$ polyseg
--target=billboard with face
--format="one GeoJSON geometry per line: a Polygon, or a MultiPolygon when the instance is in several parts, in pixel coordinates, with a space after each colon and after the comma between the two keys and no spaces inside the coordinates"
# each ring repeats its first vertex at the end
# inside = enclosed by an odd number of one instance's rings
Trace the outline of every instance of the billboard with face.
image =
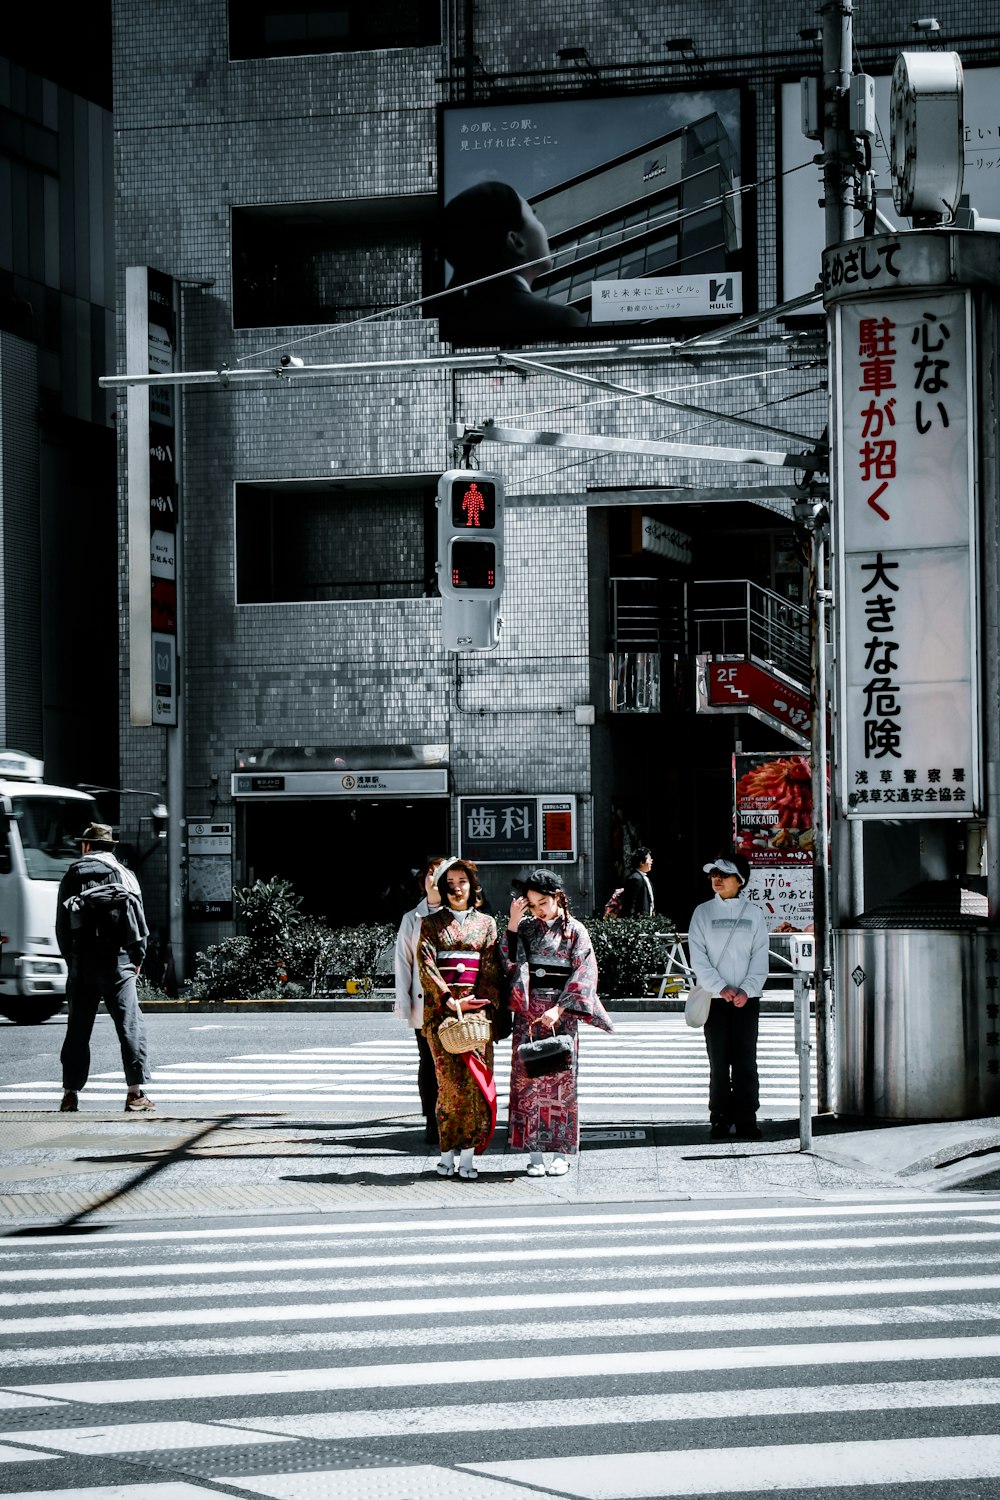
{"type": "Polygon", "coordinates": [[[755,306],[754,276],[744,254],[743,120],[750,117],[738,88],[709,88],[688,92],[443,106],[440,119],[441,253],[449,295],[430,304],[445,340],[470,345],[642,338],[686,331],[701,320],[731,318],[755,306]]]}

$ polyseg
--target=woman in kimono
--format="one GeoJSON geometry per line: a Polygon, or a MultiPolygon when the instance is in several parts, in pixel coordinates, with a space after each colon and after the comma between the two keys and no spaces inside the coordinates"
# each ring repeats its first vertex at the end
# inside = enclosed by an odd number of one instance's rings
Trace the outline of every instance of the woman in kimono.
{"type": "Polygon", "coordinates": [[[463,1011],[486,1009],[491,1015],[499,995],[499,975],[496,954],[497,927],[493,917],[479,911],[482,895],[474,863],[452,859],[439,868],[437,883],[442,906],[422,919],[418,949],[418,967],[423,996],[423,1032],[432,1053],[438,1087],[436,1115],[441,1155],[435,1171],[443,1178],[456,1175],[455,1153],[460,1152],[457,1176],[470,1181],[478,1176],[473,1157],[485,1151],[496,1125],[496,1093],[493,1078],[493,1048],[490,1042],[481,1053],[454,1054],[445,1050],[438,1038],[438,1028],[444,1019],[457,1014],[459,1000],[463,1011]]]}
{"type": "Polygon", "coordinates": [[[509,981],[513,1026],[509,1142],[512,1149],[529,1151],[528,1176],[564,1176],[579,1146],[579,1120],[577,1098],[578,1047],[577,1028],[581,1020],[610,1033],[613,1028],[597,993],[598,972],[590,937],[583,925],[570,916],[567,898],[556,874],[545,869],[532,871],[525,883],[525,894],[512,900],[506,939],[498,947],[502,968],[509,981]],[[535,1078],[529,1077],[518,1054],[518,1045],[553,1031],[573,1038],[572,1064],[567,1070],[535,1078]],[[544,1152],[555,1153],[547,1168],[544,1152]]]}

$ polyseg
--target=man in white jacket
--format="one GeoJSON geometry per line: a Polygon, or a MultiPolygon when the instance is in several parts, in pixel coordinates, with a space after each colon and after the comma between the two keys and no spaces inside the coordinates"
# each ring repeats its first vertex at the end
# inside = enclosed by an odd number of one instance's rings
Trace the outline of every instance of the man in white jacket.
{"type": "Polygon", "coordinates": [[[395,1013],[414,1029],[419,1053],[418,1072],[418,1090],[426,1123],[425,1138],[428,1144],[436,1145],[438,1141],[436,1117],[437,1081],[432,1054],[421,1029],[423,1024],[423,997],[417,963],[417,951],[423,917],[440,909],[441,903],[436,881],[442,867],[448,863],[447,856],[433,856],[417,874],[425,894],[416,907],[404,915],[397,934],[394,959],[395,985],[395,1013]]]}
{"type": "Polygon", "coordinates": [[[698,983],[714,996],[704,1030],[710,1065],[710,1139],[728,1139],[733,1125],[739,1139],[758,1139],[762,1136],[755,1117],[760,1103],[756,1053],[760,1000],[769,969],[768,927],[762,912],[742,895],[751,867],[743,854],[731,853],[702,867],[711,880],[714,898],[698,906],[692,915],[688,936],[689,955],[698,983]]]}

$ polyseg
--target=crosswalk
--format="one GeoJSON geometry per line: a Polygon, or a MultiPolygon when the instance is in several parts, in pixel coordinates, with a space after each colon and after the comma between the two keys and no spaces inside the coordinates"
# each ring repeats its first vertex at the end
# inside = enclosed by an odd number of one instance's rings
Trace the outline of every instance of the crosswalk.
{"type": "MultiPolygon", "coordinates": [[[[377,1102],[378,1107],[420,1113],[416,1082],[416,1051],[411,1037],[403,1035],[355,1041],[347,1045],[315,1046],[237,1054],[220,1061],[165,1062],[155,1067],[149,1088],[160,1106],[239,1101],[258,1106],[326,1105],[352,1108],[377,1102]]],[[[660,1014],[650,1019],[618,1019],[612,1036],[583,1027],[580,1033],[580,1102],[589,1119],[648,1109],[683,1117],[704,1118],[707,1113],[708,1069],[703,1033],[687,1027],[678,1014],[660,1014]]],[[[758,1058],[761,1081],[761,1111],[764,1116],[795,1117],[799,1108],[798,1058],[794,1050],[793,1019],[785,1014],[761,1018],[758,1058]]],[[[0,1106],[9,1101],[45,1106],[62,1097],[57,1075],[0,1087],[0,1106]]],[[[122,1091],[121,1071],[93,1074],[87,1086],[87,1101],[92,1104],[107,1100],[118,1108],[122,1091]]],[[[496,1047],[495,1070],[499,1081],[509,1077],[509,1041],[496,1047]]],[[[506,1090],[498,1088],[502,1113],[506,1090]]]]}
{"type": "Polygon", "coordinates": [[[136,1229],[0,1238],[0,1492],[84,1500],[188,1500],[215,1494],[295,1500],[654,1500],[680,1496],[847,1495],[906,1500],[933,1483],[935,1500],[994,1496],[999,1492],[1000,1214],[985,1200],[883,1201],[672,1209],[648,1204],[485,1212],[474,1205],[447,1213],[136,1229]]]}

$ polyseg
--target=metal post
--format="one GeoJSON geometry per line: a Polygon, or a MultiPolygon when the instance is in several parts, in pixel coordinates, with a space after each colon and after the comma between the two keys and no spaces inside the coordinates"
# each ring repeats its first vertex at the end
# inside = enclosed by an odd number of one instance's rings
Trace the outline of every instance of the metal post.
{"type": "Polygon", "coordinates": [[[799,1061],[799,1146],[800,1152],[809,1152],[812,1146],[811,1070],[810,1066],[811,1040],[810,998],[813,976],[804,971],[796,970],[793,977],[794,995],[795,1043],[799,1061]]]}
{"type": "MultiPolygon", "coordinates": [[[[185,675],[183,534],[184,530],[184,401],[182,388],[175,391],[175,447],[177,456],[180,502],[175,541],[176,617],[176,723],[165,730],[167,798],[171,814],[167,829],[167,880],[168,936],[175,980],[180,986],[187,977],[185,946],[184,905],[184,870],[186,787],[185,675]]],[[[176,334],[179,364],[183,362],[184,340],[183,299],[175,282],[176,334]]]]}
{"type": "Polygon", "coordinates": [[[814,813],[814,853],[813,876],[817,1050],[817,1094],[819,1112],[828,1112],[833,1108],[830,1083],[833,1072],[831,1054],[833,1032],[831,1010],[832,947],[830,917],[830,835],[827,772],[829,753],[827,726],[828,691],[827,682],[827,611],[831,596],[826,586],[827,551],[824,528],[826,517],[818,517],[814,537],[814,566],[816,571],[814,625],[814,678],[815,688],[812,739],[812,770],[814,813]]]}
{"type": "Polygon", "coordinates": [[[851,0],[826,0],[820,8],[822,19],[823,86],[823,162],[826,245],[842,243],[853,236],[853,215],[855,195],[855,163],[854,140],[848,128],[848,105],[852,67],[853,31],[853,8],[851,0]]]}

